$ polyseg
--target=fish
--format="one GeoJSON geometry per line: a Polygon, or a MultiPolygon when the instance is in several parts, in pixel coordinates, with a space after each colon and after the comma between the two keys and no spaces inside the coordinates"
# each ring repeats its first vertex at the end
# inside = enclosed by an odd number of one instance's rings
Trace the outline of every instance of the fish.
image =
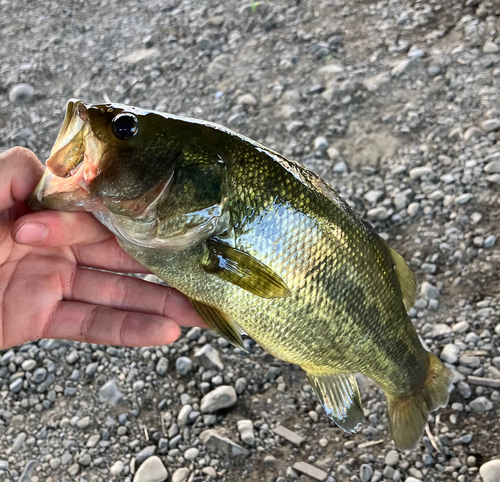
{"type": "Polygon", "coordinates": [[[288,363],[301,366],[328,417],[346,433],[355,433],[365,420],[356,373],[363,374],[381,387],[387,400],[392,439],[399,449],[412,449],[418,444],[431,412],[447,405],[453,375],[439,358],[424,348],[407,313],[415,299],[416,279],[403,258],[323,180],[307,168],[246,137],[215,123],[115,103],[93,104],[72,98],[67,105],[66,116],[45,167],[45,173],[27,202],[33,210],[89,211],[115,235],[122,248],[150,271],[189,298],[198,314],[212,330],[236,347],[246,351],[242,336],[246,334],[273,356],[288,363]]]}

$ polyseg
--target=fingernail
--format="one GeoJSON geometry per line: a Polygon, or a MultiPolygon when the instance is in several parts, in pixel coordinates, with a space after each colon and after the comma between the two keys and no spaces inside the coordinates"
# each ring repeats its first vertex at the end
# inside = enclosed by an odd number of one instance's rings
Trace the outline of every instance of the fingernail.
{"type": "Polygon", "coordinates": [[[15,241],[19,244],[24,244],[29,245],[34,244],[38,244],[42,242],[46,239],[48,234],[48,230],[46,226],[42,224],[38,223],[26,223],[19,228],[15,235],[15,241]]]}

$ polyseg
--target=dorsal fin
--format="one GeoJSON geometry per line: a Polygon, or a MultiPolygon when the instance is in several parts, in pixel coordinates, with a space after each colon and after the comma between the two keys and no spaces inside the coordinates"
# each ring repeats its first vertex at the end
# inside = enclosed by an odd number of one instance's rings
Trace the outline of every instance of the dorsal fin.
{"type": "Polygon", "coordinates": [[[360,425],[364,422],[364,417],[359,388],[354,374],[350,373],[346,373],[328,374],[317,376],[306,372],[311,385],[327,414],[329,418],[333,421],[344,431],[350,433],[355,433],[360,425]]]}
{"type": "Polygon", "coordinates": [[[403,300],[406,310],[410,310],[414,305],[416,290],[416,281],[413,273],[401,255],[388,245],[388,249],[394,262],[396,274],[397,275],[403,296],[403,300]]]}

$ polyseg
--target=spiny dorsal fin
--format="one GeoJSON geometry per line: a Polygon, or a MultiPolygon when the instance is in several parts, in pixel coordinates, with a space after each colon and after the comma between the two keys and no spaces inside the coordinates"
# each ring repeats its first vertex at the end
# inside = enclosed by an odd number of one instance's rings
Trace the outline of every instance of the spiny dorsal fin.
{"type": "Polygon", "coordinates": [[[276,298],[281,298],[290,296],[290,292],[284,281],[273,271],[268,267],[252,256],[245,252],[224,244],[214,238],[207,240],[207,245],[210,255],[208,263],[203,266],[204,270],[238,286],[260,297],[269,299],[276,298]]]}
{"type": "Polygon", "coordinates": [[[191,302],[196,311],[212,330],[225,339],[230,343],[246,352],[247,352],[241,337],[241,331],[239,327],[223,313],[219,310],[215,308],[198,301],[191,299],[191,302]]]}
{"type": "Polygon", "coordinates": [[[406,310],[410,310],[414,305],[416,290],[416,281],[413,273],[401,255],[388,245],[388,247],[392,258],[394,262],[396,272],[403,296],[403,300],[406,310]]]}
{"type": "Polygon", "coordinates": [[[311,385],[327,414],[329,418],[333,421],[344,431],[350,433],[355,433],[360,425],[364,422],[364,417],[359,388],[354,374],[346,373],[328,374],[317,376],[306,372],[311,385]]]}

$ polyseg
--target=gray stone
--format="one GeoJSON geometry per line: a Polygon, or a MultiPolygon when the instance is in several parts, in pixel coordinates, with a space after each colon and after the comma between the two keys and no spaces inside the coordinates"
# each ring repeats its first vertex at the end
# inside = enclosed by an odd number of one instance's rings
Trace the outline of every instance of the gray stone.
{"type": "Polygon", "coordinates": [[[241,420],[237,422],[237,428],[240,434],[241,440],[247,444],[253,446],[255,442],[255,437],[253,427],[253,422],[250,420],[241,420]]]}
{"type": "Polygon", "coordinates": [[[215,389],[204,396],[201,401],[200,408],[201,412],[206,413],[211,413],[223,409],[231,407],[236,404],[237,400],[237,395],[234,387],[230,386],[220,386],[215,389]]]}
{"type": "Polygon", "coordinates": [[[242,378],[238,378],[235,382],[235,389],[237,394],[239,395],[243,393],[246,389],[247,385],[247,382],[245,378],[241,377],[242,378]]]}
{"type": "Polygon", "coordinates": [[[175,470],[175,471],[172,475],[171,482],[186,482],[188,479],[190,474],[190,470],[187,468],[183,467],[175,470]]]}
{"type": "Polygon", "coordinates": [[[407,207],[409,202],[408,198],[405,194],[399,193],[400,194],[395,195],[393,199],[393,201],[395,208],[399,211],[406,208],[407,207]]]}
{"type": "Polygon", "coordinates": [[[490,174],[500,173],[500,160],[496,160],[488,163],[483,168],[485,173],[490,174]]]}
{"type": "Polygon", "coordinates": [[[304,442],[305,438],[290,430],[282,425],[277,425],[273,430],[274,433],[295,445],[299,446],[304,442]]]}
{"type": "Polygon", "coordinates": [[[433,170],[429,167],[415,167],[409,171],[409,175],[411,179],[418,179],[425,176],[429,175],[432,171],[433,170]]]}
{"type": "Polygon", "coordinates": [[[421,296],[423,296],[427,298],[431,298],[436,299],[439,297],[439,292],[438,288],[437,288],[430,283],[426,281],[424,281],[423,283],[422,281],[420,292],[421,296]]]}
{"type": "Polygon", "coordinates": [[[314,466],[304,462],[298,462],[293,465],[293,469],[298,472],[306,475],[318,481],[322,482],[326,479],[328,475],[325,471],[321,470],[314,466]]]}
{"type": "Polygon", "coordinates": [[[28,359],[22,362],[21,368],[25,371],[32,371],[37,366],[37,362],[36,361],[31,359],[28,359]]]}
{"type": "Polygon", "coordinates": [[[19,452],[22,448],[26,439],[26,435],[24,432],[20,432],[22,433],[19,433],[14,442],[12,448],[12,452],[15,453],[19,452]]]}
{"type": "Polygon", "coordinates": [[[89,416],[86,416],[77,421],[77,427],[81,429],[85,429],[89,427],[91,423],[91,420],[89,416]]]}
{"type": "Polygon", "coordinates": [[[149,445],[144,448],[136,454],[136,461],[137,465],[141,465],[144,461],[155,454],[156,450],[156,446],[154,445],[149,445]]]}
{"type": "Polygon", "coordinates": [[[258,103],[256,99],[252,94],[248,93],[246,94],[240,95],[236,101],[237,104],[241,105],[252,106],[256,106],[258,103]]]}
{"type": "Polygon", "coordinates": [[[176,361],[176,369],[179,374],[183,376],[187,375],[192,369],[193,367],[193,363],[191,359],[187,357],[178,357],[176,361]]]}
{"type": "Polygon", "coordinates": [[[471,201],[472,197],[472,194],[468,193],[464,193],[456,197],[456,202],[458,205],[462,205],[466,204],[471,201]]]}
{"type": "Polygon", "coordinates": [[[445,345],[440,355],[440,357],[444,362],[452,364],[456,363],[458,359],[458,355],[460,351],[460,350],[456,345],[452,344],[448,344],[446,345],[445,345]]]}
{"type": "Polygon", "coordinates": [[[493,119],[489,119],[482,122],[481,124],[481,128],[485,133],[494,132],[500,130],[500,119],[494,118],[493,119]]]}
{"type": "Polygon", "coordinates": [[[371,465],[367,464],[362,464],[360,467],[359,475],[360,473],[361,482],[369,482],[372,477],[373,473],[373,469],[371,465]]]}
{"type": "Polygon", "coordinates": [[[205,475],[210,476],[212,479],[216,479],[217,478],[217,474],[216,470],[212,467],[204,467],[202,470],[202,471],[205,475]]]}
{"type": "Polygon", "coordinates": [[[381,200],[384,196],[384,192],[380,190],[371,190],[364,194],[364,198],[369,202],[373,204],[374,204],[381,200]]]}
{"type": "Polygon", "coordinates": [[[159,374],[157,375],[163,376],[167,373],[169,365],[168,359],[164,357],[160,357],[156,365],[155,371],[159,374]]]}
{"type": "Polygon", "coordinates": [[[230,60],[229,56],[223,54],[214,58],[208,67],[207,72],[209,76],[217,78],[221,77],[228,69],[230,64],[230,60]]]}
{"type": "Polygon", "coordinates": [[[183,455],[186,460],[192,461],[196,459],[198,457],[199,453],[199,449],[195,447],[191,447],[185,451],[183,455]]]}
{"type": "Polygon", "coordinates": [[[500,481],[500,459],[494,459],[487,462],[480,467],[479,473],[483,480],[483,482],[496,482],[500,481]]]}
{"type": "Polygon", "coordinates": [[[249,451],[213,430],[205,430],[199,435],[200,439],[207,449],[211,451],[217,451],[230,456],[245,456],[249,454],[249,451]]]}
{"type": "Polygon", "coordinates": [[[484,240],[483,245],[484,248],[490,248],[496,245],[496,236],[492,235],[488,235],[484,240]]]}
{"type": "Polygon", "coordinates": [[[22,378],[18,378],[9,384],[9,390],[14,393],[17,393],[21,391],[23,384],[23,380],[22,378]]]}
{"type": "Polygon", "coordinates": [[[47,372],[46,368],[42,367],[39,367],[34,371],[33,376],[31,380],[33,380],[33,382],[38,384],[41,383],[46,380],[47,376],[47,372]]]}
{"type": "Polygon", "coordinates": [[[152,456],[147,459],[144,462],[139,468],[136,473],[134,477],[133,482],[162,482],[166,481],[168,477],[168,473],[165,467],[159,457],[155,456],[152,456]]]}
{"type": "Polygon", "coordinates": [[[404,59],[397,62],[392,66],[391,75],[394,77],[398,77],[408,70],[413,60],[409,59],[404,59]]]}
{"type": "Polygon", "coordinates": [[[140,63],[140,62],[152,60],[160,57],[161,53],[158,49],[141,49],[134,51],[127,55],[119,59],[124,62],[132,65],[140,63]]]}
{"type": "Polygon", "coordinates": [[[189,417],[193,409],[191,405],[185,404],[187,405],[182,406],[179,412],[178,416],[178,420],[179,424],[184,425],[188,424],[189,420],[189,417]]]}
{"type": "Polygon", "coordinates": [[[111,475],[116,476],[120,475],[124,470],[125,466],[123,462],[121,461],[117,461],[111,466],[110,471],[111,475]]]}
{"type": "Polygon", "coordinates": [[[94,448],[99,442],[101,438],[100,434],[92,434],[87,441],[86,446],[88,448],[94,448]]]}
{"type": "Polygon", "coordinates": [[[399,454],[396,450],[392,450],[388,452],[385,458],[385,464],[391,466],[395,466],[399,461],[399,454]]]}
{"type": "Polygon", "coordinates": [[[328,149],[329,145],[328,141],[327,140],[324,136],[319,136],[314,139],[314,150],[324,152],[328,149]]]}
{"type": "Polygon", "coordinates": [[[10,89],[9,94],[9,101],[12,103],[30,102],[34,96],[34,88],[29,84],[23,83],[15,85],[10,89]]]}
{"type": "Polygon", "coordinates": [[[39,463],[39,461],[35,459],[30,459],[26,464],[21,474],[17,480],[17,482],[28,482],[31,478],[33,471],[35,468],[39,463]]]}
{"type": "Polygon", "coordinates": [[[224,365],[221,360],[218,351],[213,348],[209,343],[200,348],[195,352],[194,357],[202,366],[208,369],[216,369],[221,371],[224,369],[224,365]]]}
{"type": "Polygon", "coordinates": [[[449,335],[452,331],[450,327],[447,325],[443,323],[438,323],[433,326],[433,327],[431,331],[427,334],[427,337],[431,338],[435,338],[449,335]]]}
{"type": "Polygon", "coordinates": [[[470,356],[464,355],[459,358],[459,363],[464,366],[472,368],[477,368],[479,367],[481,363],[479,357],[475,356],[470,356]]]}
{"type": "Polygon", "coordinates": [[[500,50],[500,46],[490,40],[487,40],[483,47],[483,53],[498,53],[500,50]]]}
{"type": "Polygon", "coordinates": [[[116,384],[115,380],[110,380],[103,385],[99,390],[99,397],[102,402],[106,402],[114,406],[118,405],[123,400],[123,394],[119,390],[116,384]]]}
{"type": "Polygon", "coordinates": [[[376,207],[369,210],[368,209],[367,216],[368,220],[372,220],[377,221],[375,220],[381,221],[385,220],[389,218],[389,213],[385,207],[381,206],[380,207],[376,207]]]}
{"type": "Polygon", "coordinates": [[[342,174],[346,172],[347,172],[347,166],[345,162],[344,161],[340,161],[336,163],[335,164],[333,168],[333,172],[337,174],[342,174]]]}
{"type": "Polygon", "coordinates": [[[81,455],[78,460],[79,465],[86,467],[87,467],[91,464],[92,460],[90,455],[89,453],[85,453],[81,455]]]}
{"type": "Polygon", "coordinates": [[[0,471],[7,471],[9,468],[9,462],[6,460],[0,460],[0,471]]]}
{"type": "Polygon", "coordinates": [[[480,396],[468,403],[470,407],[474,412],[479,413],[484,413],[484,412],[492,410],[493,406],[492,402],[487,398],[483,396],[480,396]]]}

